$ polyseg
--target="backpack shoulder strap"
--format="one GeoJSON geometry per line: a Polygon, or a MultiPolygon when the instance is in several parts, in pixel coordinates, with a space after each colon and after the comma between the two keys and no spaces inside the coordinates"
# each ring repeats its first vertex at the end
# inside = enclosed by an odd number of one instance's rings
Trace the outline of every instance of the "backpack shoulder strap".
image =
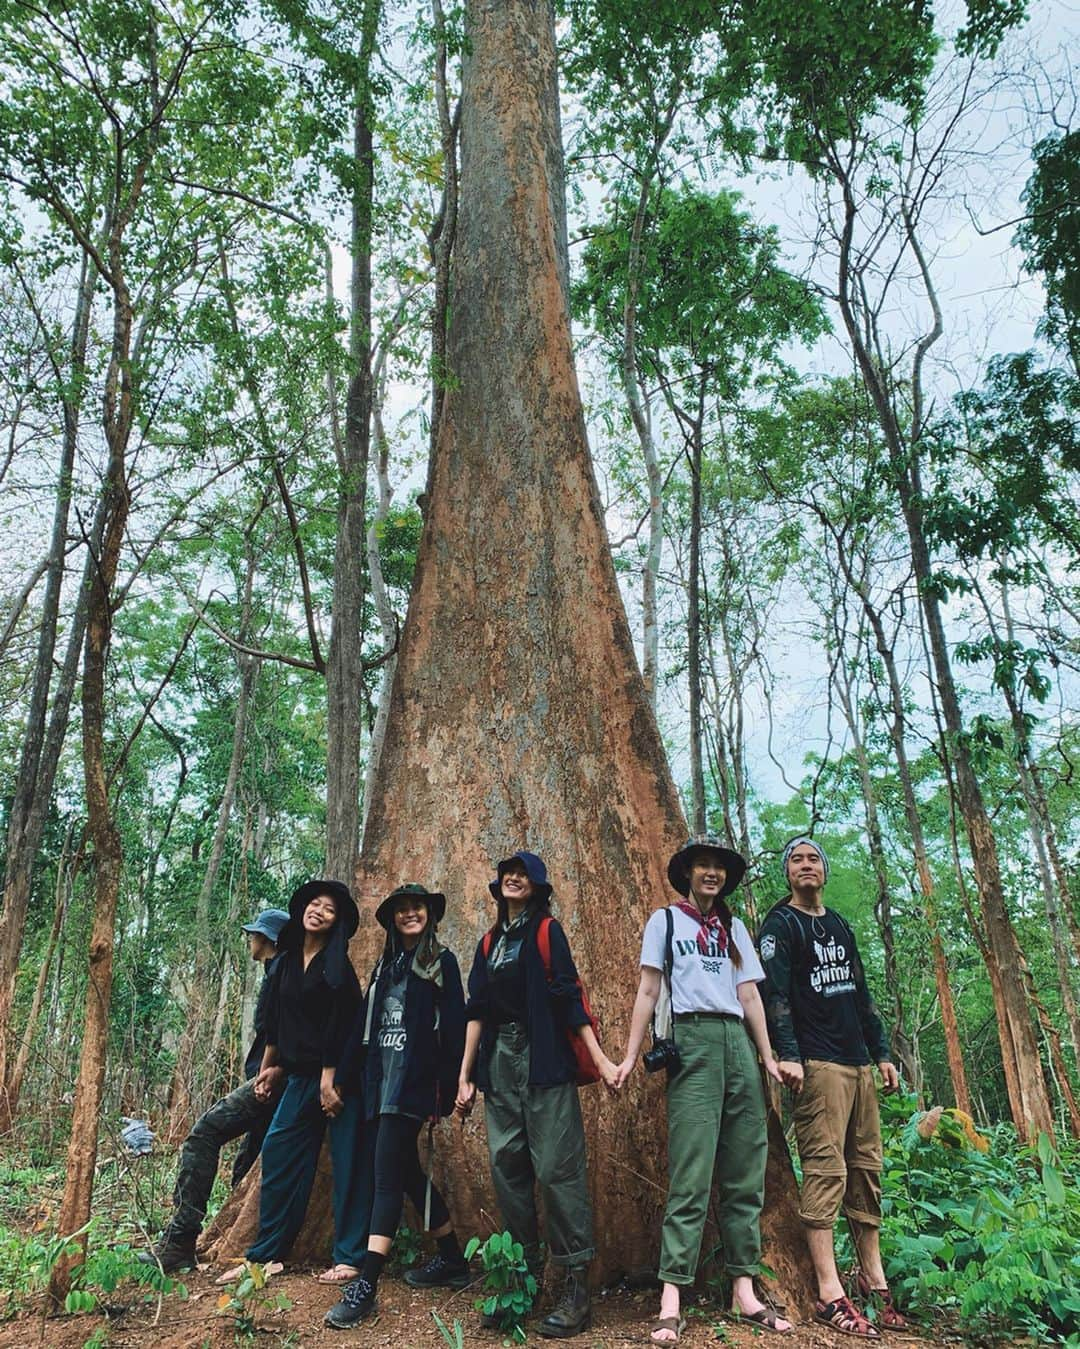
{"type": "Polygon", "coordinates": [[[547,980],[551,982],[552,976],[551,948],[550,937],[550,926],[553,920],[551,915],[546,915],[541,918],[537,928],[536,940],[547,980]]]}
{"type": "Polygon", "coordinates": [[[485,960],[490,954],[493,945],[494,935],[494,928],[485,931],[481,940],[481,953],[485,960]]]}

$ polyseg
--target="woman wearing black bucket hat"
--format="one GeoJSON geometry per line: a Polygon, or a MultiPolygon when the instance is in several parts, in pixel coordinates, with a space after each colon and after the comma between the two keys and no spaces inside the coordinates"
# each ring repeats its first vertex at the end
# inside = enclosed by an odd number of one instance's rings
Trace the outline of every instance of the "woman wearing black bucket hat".
{"type": "MultiPolygon", "coordinates": [[[[363,1175],[359,1157],[360,1102],[344,1100],[334,1084],[335,1074],[360,996],[359,984],[348,958],[348,944],[358,925],[358,910],[347,887],[338,881],[312,880],[295,889],[289,903],[289,920],[278,938],[279,957],[270,976],[266,1022],[267,1043],[255,1092],[263,1090],[263,1074],[273,1067],[284,1067],[288,1080],[263,1144],[259,1231],[246,1259],[265,1264],[269,1273],[278,1272],[305,1218],[324,1132],[329,1123],[333,1176],[333,1203],[335,1223],[334,1266],[322,1277],[330,1282],[355,1276],[367,1238],[367,1206],[363,1201],[363,1175]]],[[[220,1277],[218,1283],[233,1282],[244,1271],[243,1264],[220,1277]]]]}
{"type": "Polygon", "coordinates": [[[591,1311],[586,1269],[594,1253],[583,1125],[576,1086],[577,1062],[566,1032],[581,1036],[599,1076],[613,1087],[616,1068],[602,1052],[583,1002],[580,984],[565,933],[548,909],[552,890],[542,858],[522,850],[498,863],[496,879],[488,886],[498,905],[498,921],[477,946],[470,974],[465,1046],[456,1105],[463,1115],[472,1107],[477,1086],[485,1093],[485,1118],[493,1179],[504,1223],[521,1245],[535,1276],[541,1272],[535,1186],[541,1190],[551,1260],[567,1270],[561,1300],[539,1326],[541,1335],[567,1338],[588,1327],[591,1311]]]}
{"type": "Polygon", "coordinates": [[[726,1270],[732,1280],[733,1311],[763,1330],[788,1334],[793,1327],[762,1304],[753,1287],[760,1260],[759,1221],[763,1200],[767,1142],[764,1094],[753,1046],[757,1047],[769,1075],[780,1081],[769,1043],[758,984],[765,976],[744,923],[731,913],[727,900],[746,872],[745,860],[709,834],[690,839],[668,862],[668,880],[681,898],[677,904],[653,912],[646,926],[641,957],[641,974],[626,1053],[617,1073],[620,1085],[631,1073],[661,990],[662,976],[669,980],[675,1053],[666,1054],[669,1188],[662,1233],[659,1277],[662,1284],[661,1310],[649,1336],[656,1345],[677,1344],[684,1323],[680,1315],[680,1289],[694,1282],[715,1169],[719,1196],[719,1220],[726,1270]]]}
{"type": "Polygon", "coordinates": [[[365,1002],[357,1014],[338,1075],[338,1083],[346,1093],[359,1092],[365,1119],[364,1153],[368,1187],[372,1200],[367,1251],[359,1276],[345,1287],[341,1301],[327,1312],[325,1323],[334,1328],[348,1328],[375,1311],[377,1284],[398,1227],[405,1193],[437,1242],[437,1253],[424,1267],[405,1276],[411,1286],[463,1288],[470,1279],[445,1201],[420,1166],[416,1147],[422,1123],[453,1112],[457,1069],[464,1042],[464,997],[457,959],[437,938],[436,929],[446,910],[445,896],[415,884],[400,885],[378,907],[375,917],[386,932],[384,951],[372,973],[365,1002]]]}

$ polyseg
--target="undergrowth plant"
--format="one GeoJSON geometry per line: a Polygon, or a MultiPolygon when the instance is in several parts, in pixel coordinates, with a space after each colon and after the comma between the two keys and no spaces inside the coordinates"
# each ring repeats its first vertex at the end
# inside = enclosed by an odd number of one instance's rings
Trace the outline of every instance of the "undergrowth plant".
{"type": "Polygon", "coordinates": [[[538,1285],[525,1260],[523,1246],[506,1231],[492,1235],[484,1242],[474,1235],[467,1244],[464,1253],[466,1262],[479,1255],[483,1270],[484,1296],[474,1304],[486,1315],[494,1317],[499,1328],[516,1343],[523,1344],[526,1340],[524,1321],[535,1300],[538,1285]]]}
{"type": "Polygon", "coordinates": [[[1021,1336],[1080,1349],[1080,1150],[1075,1143],[1057,1150],[1044,1135],[1035,1148],[1020,1147],[1011,1128],[1002,1124],[983,1141],[957,1112],[944,1112],[930,1138],[919,1133],[924,1117],[914,1111],[914,1097],[883,1105],[884,1145],[882,1247],[887,1273],[901,1306],[926,1319],[945,1316],[971,1339],[1006,1341],[1021,1336]]]}
{"type": "Polygon", "coordinates": [[[100,1239],[103,1225],[96,1219],[71,1237],[40,1234],[25,1236],[9,1229],[0,1229],[0,1284],[6,1297],[0,1313],[5,1318],[18,1313],[27,1297],[45,1288],[54,1267],[63,1257],[80,1254],[80,1237],[87,1234],[89,1250],[85,1260],[74,1266],[71,1272],[71,1286],[64,1303],[65,1311],[72,1314],[93,1312],[126,1280],[144,1289],[147,1298],[174,1293],[183,1298],[188,1294],[182,1283],[166,1275],[156,1266],[140,1262],[136,1248],[124,1240],[107,1244],[100,1239]]]}
{"type": "Polygon", "coordinates": [[[271,1291],[264,1264],[245,1261],[243,1273],[230,1289],[218,1298],[217,1313],[232,1320],[235,1341],[241,1343],[251,1340],[260,1330],[259,1319],[264,1313],[291,1308],[292,1303],[284,1293],[271,1291]]]}

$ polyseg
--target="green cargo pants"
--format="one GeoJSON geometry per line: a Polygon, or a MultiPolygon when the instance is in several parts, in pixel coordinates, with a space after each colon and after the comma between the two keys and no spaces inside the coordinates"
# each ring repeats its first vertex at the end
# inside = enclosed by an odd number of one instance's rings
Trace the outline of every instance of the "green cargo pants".
{"type": "Polygon", "coordinates": [[[485,1118],[492,1175],[504,1225],[525,1248],[530,1268],[539,1269],[539,1237],[534,1185],[539,1184],[546,1220],[548,1244],[553,1263],[574,1268],[588,1263],[594,1256],[591,1207],[587,1186],[585,1141],[577,1087],[572,1083],[546,1087],[529,1086],[529,1046],[524,1027],[513,1023],[499,1027],[488,1066],[491,1087],[485,1092],[485,1118]]]}
{"type": "Polygon", "coordinates": [[[688,1286],[694,1282],[715,1168],[718,1193],[718,1214],[726,1270],[729,1275],[756,1275],[760,1258],[759,1218],[763,1202],[767,1144],[764,1097],[756,1057],[743,1023],[738,1018],[694,1016],[679,1018],[674,1032],[681,1056],[681,1067],[667,1082],[669,1188],[662,1233],[659,1277],[661,1281],[688,1286]]]}

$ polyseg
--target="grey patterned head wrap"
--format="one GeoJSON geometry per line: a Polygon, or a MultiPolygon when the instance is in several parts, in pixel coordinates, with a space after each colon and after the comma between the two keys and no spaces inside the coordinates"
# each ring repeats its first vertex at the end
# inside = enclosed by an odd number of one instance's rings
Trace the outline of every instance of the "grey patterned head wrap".
{"type": "Polygon", "coordinates": [[[791,855],[797,846],[804,845],[812,847],[818,854],[822,860],[825,882],[829,878],[829,864],[827,856],[821,844],[808,836],[798,836],[787,843],[782,853],[781,862],[786,881],[788,874],[788,863],[791,855]]]}

